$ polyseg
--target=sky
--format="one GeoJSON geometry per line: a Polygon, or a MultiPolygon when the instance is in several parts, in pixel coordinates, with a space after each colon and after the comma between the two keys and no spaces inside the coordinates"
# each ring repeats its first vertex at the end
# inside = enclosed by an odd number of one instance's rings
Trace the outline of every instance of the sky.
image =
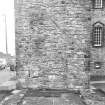
{"type": "Polygon", "coordinates": [[[9,53],[14,56],[15,54],[15,20],[14,16],[15,18],[14,13],[15,15],[14,10],[14,0],[0,0],[0,52],[6,53],[6,44],[5,37],[6,39],[5,35],[6,37],[5,32],[5,25],[6,27],[5,22],[5,17],[6,15],[7,30],[7,39],[8,49],[8,53],[9,53]]]}

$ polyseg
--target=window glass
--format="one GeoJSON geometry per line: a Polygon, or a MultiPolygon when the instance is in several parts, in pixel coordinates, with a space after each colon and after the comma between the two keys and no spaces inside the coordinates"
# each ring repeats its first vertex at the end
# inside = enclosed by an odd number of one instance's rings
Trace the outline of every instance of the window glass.
{"type": "Polygon", "coordinates": [[[103,5],[102,1],[103,0],[95,0],[95,8],[102,8],[102,3],[103,5]]]}
{"type": "Polygon", "coordinates": [[[92,42],[93,40],[93,46],[99,47],[102,46],[103,42],[103,24],[99,23],[98,23],[94,25],[93,28],[93,37],[92,42]]]}

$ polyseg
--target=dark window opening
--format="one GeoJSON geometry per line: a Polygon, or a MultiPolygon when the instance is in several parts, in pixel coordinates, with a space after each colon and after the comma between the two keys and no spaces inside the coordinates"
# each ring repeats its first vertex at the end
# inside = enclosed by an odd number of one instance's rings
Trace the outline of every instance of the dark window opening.
{"type": "Polygon", "coordinates": [[[100,62],[94,62],[94,68],[96,69],[100,69],[102,65],[102,63],[100,62]]]}

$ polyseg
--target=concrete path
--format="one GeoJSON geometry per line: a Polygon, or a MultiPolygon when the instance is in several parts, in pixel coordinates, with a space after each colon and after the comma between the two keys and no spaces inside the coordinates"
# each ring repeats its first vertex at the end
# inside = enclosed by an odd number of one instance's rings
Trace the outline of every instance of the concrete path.
{"type": "Polygon", "coordinates": [[[3,71],[0,71],[0,91],[3,90],[9,90],[17,88],[16,87],[16,80],[12,80],[10,79],[16,76],[16,73],[12,71],[5,70],[1,70],[3,71]]]}
{"type": "Polygon", "coordinates": [[[15,72],[5,70],[1,70],[3,71],[0,71],[0,84],[5,82],[9,80],[14,76],[16,76],[15,72]]]}
{"type": "Polygon", "coordinates": [[[16,89],[16,81],[7,81],[1,84],[0,85],[0,91],[5,90],[11,90],[16,89]]]}

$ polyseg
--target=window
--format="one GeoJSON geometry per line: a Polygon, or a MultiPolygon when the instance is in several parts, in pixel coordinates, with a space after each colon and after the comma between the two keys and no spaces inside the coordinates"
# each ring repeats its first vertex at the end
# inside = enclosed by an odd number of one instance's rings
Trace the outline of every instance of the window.
{"type": "Polygon", "coordinates": [[[103,27],[104,25],[102,23],[98,22],[94,24],[93,27],[93,33],[92,42],[94,47],[101,47],[103,44],[104,39],[103,41],[104,36],[103,38],[104,34],[103,36],[104,33],[103,32],[103,27]]]}
{"type": "Polygon", "coordinates": [[[94,8],[98,9],[103,7],[103,0],[93,0],[94,2],[93,1],[94,8]]]}
{"type": "Polygon", "coordinates": [[[100,62],[94,62],[94,68],[96,69],[100,69],[102,65],[102,63],[100,62]]]}

